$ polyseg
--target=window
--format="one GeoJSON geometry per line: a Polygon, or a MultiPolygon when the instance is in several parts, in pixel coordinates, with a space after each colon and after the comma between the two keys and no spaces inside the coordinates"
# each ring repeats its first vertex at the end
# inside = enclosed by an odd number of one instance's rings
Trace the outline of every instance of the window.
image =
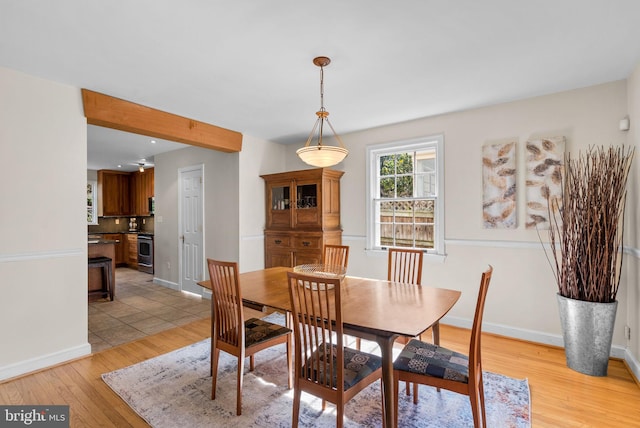
{"type": "Polygon", "coordinates": [[[438,136],[415,140],[367,147],[368,166],[367,171],[368,184],[367,231],[367,249],[383,250],[389,247],[400,247],[422,249],[429,253],[444,254],[443,193],[443,136],[438,136]]]}
{"type": "Polygon", "coordinates": [[[98,225],[97,212],[97,194],[96,190],[97,188],[96,181],[87,181],[87,221],[89,225],[98,225]]]}

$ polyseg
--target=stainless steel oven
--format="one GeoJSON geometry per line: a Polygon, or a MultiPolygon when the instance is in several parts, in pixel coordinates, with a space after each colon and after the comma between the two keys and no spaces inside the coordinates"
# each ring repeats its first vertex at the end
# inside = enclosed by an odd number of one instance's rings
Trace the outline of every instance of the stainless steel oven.
{"type": "Polygon", "coordinates": [[[153,249],[153,234],[148,234],[140,233],[137,240],[138,246],[138,270],[143,272],[152,273],[154,272],[153,265],[154,254],[153,249]]]}

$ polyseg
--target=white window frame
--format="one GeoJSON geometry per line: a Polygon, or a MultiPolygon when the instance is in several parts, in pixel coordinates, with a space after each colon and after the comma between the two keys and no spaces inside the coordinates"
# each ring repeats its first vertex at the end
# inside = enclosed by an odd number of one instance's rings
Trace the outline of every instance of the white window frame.
{"type": "Polygon", "coordinates": [[[376,218],[375,201],[378,196],[378,176],[379,171],[378,160],[379,156],[404,151],[418,151],[430,149],[436,149],[436,192],[435,196],[436,204],[434,224],[434,249],[424,249],[426,256],[445,257],[444,228],[444,135],[435,135],[409,140],[399,141],[367,146],[366,151],[367,160],[366,167],[367,192],[366,209],[367,232],[366,239],[368,252],[387,252],[387,247],[376,246],[375,237],[376,218]]]}

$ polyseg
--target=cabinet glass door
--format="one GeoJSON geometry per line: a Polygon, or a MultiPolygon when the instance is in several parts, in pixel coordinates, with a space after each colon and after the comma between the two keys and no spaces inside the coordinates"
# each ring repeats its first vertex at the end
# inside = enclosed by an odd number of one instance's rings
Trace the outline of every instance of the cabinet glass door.
{"type": "Polygon", "coordinates": [[[268,188],[269,206],[267,223],[269,228],[291,228],[291,205],[293,202],[291,199],[291,191],[290,182],[285,183],[275,183],[268,188]]]}
{"type": "Polygon", "coordinates": [[[297,208],[300,209],[314,208],[317,207],[317,184],[303,184],[296,186],[297,202],[297,208]]]}
{"type": "Polygon", "coordinates": [[[271,201],[273,210],[290,210],[290,186],[279,186],[277,187],[272,187],[271,192],[271,201]]]}

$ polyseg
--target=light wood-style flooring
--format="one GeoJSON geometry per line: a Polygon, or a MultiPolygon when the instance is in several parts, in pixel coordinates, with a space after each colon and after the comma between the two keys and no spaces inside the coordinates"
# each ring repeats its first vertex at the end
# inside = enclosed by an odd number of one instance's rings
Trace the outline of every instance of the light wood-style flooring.
{"type": "MultiPolygon", "coordinates": [[[[562,349],[487,334],[483,336],[483,355],[484,369],[517,378],[528,378],[531,392],[532,427],[640,427],[640,388],[622,360],[611,360],[608,377],[591,377],[574,372],[566,367],[562,349]]],[[[210,319],[203,319],[100,352],[84,358],[36,373],[0,383],[0,404],[70,404],[71,427],[113,426],[118,427],[142,427],[147,426],[101,379],[101,374],[121,368],[190,344],[208,337],[210,332],[210,319]]],[[[462,329],[441,325],[441,345],[467,353],[469,331],[462,329]]],[[[260,313],[247,310],[246,316],[265,316],[260,313]]],[[[259,365],[259,353],[255,361],[259,365]]]]}

